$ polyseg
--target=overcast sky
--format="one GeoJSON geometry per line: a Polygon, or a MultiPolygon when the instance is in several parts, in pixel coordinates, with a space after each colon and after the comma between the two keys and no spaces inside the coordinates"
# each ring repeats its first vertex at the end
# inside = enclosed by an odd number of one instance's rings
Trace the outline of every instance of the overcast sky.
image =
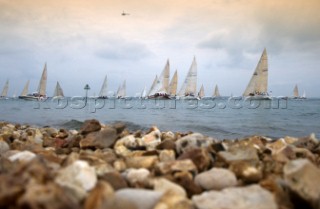
{"type": "Polygon", "coordinates": [[[53,95],[55,84],[58,80],[67,96],[84,95],[84,87],[87,82],[91,88],[89,95],[98,94],[105,75],[108,75],[108,90],[115,91],[125,78],[127,82],[127,95],[133,95],[142,91],[145,85],[149,88],[156,74],[160,74],[164,67],[167,59],[169,59],[172,77],[175,70],[178,69],[178,90],[179,90],[195,55],[198,66],[198,89],[204,84],[206,96],[212,95],[215,85],[218,83],[221,95],[241,95],[245,89],[255,68],[263,50],[266,46],[269,60],[269,89],[275,95],[292,96],[294,85],[298,84],[301,93],[305,90],[308,96],[320,97],[320,0],[156,0],[0,0],[0,91],[8,78],[10,80],[9,95],[20,94],[27,80],[31,80],[29,91],[36,91],[45,61],[48,69],[47,95],[53,95]],[[120,15],[124,11],[131,14],[126,16],[120,15]]]}

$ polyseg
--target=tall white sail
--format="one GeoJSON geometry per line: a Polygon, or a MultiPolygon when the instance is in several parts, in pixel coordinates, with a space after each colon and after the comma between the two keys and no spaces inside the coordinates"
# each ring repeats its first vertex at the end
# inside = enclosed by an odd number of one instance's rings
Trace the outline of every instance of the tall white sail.
{"type": "Polygon", "coordinates": [[[299,97],[299,92],[298,87],[296,84],[293,91],[293,96],[295,97],[299,97]]]}
{"type": "Polygon", "coordinates": [[[147,86],[145,86],[141,94],[141,98],[143,98],[147,96],[146,87],[147,86]]]}
{"type": "Polygon", "coordinates": [[[1,94],[0,97],[7,97],[9,85],[9,80],[7,80],[5,84],[1,94]]]}
{"type": "Polygon", "coordinates": [[[180,90],[178,95],[181,96],[191,95],[195,95],[196,94],[197,80],[197,66],[195,56],[193,60],[193,61],[187,75],[185,80],[180,90]]]}
{"type": "Polygon", "coordinates": [[[54,92],[53,98],[54,97],[64,97],[64,94],[62,89],[59,83],[60,82],[57,82],[54,92]]]}
{"type": "Polygon", "coordinates": [[[107,75],[106,75],[103,82],[99,95],[99,97],[107,97],[108,92],[107,91],[107,75]]]}
{"type": "Polygon", "coordinates": [[[158,78],[157,74],[153,82],[149,91],[147,95],[149,95],[147,96],[151,95],[152,92],[155,92],[155,90],[154,90],[157,84],[158,78]]]}
{"type": "Polygon", "coordinates": [[[249,96],[259,94],[267,94],[268,88],[268,61],[267,52],[265,48],[264,50],[259,61],[248,85],[244,93],[243,92],[243,96],[249,96]]]}
{"type": "Polygon", "coordinates": [[[176,95],[177,91],[177,81],[178,83],[177,69],[174,74],[170,83],[168,91],[169,95],[174,96],[176,95]]]}
{"type": "Polygon", "coordinates": [[[216,85],[214,91],[213,97],[220,97],[220,95],[218,85],[216,85]]]}
{"type": "Polygon", "coordinates": [[[205,96],[203,83],[199,91],[198,96],[200,98],[204,97],[205,96]]]}
{"type": "Polygon", "coordinates": [[[43,70],[43,71],[38,87],[37,92],[41,95],[45,96],[46,94],[47,77],[47,67],[46,62],[43,70]]]}
{"type": "Polygon", "coordinates": [[[120,86],[117,92],[117,97],[120,98],[124,98],[126,95],[126,80],[124,80],[123,84],[120,86]]]}
{"type": "Polygon", "coordinates": [[[169,87],[170,73],[170,67],[169,60],[167,60],[165,67],[163,71],[160,76],[161,80],[162,78],[163,89],[166,93],[167,92],[169,91],[169,87]]]}
{"type": "Polygon", "coordinates": [[[29,88],[29,82],[31,81],[28,80],[24,87],[22,92],[20,96],[26,96],[28,94],[29,88]]]}
{"type": "Polygon", "coordinates": [[[164,93],[168,93],[169,87],[170,67],[169,60],[167,60],[166,64],[162,72],[158,78],[158,79],[155,84],[155,85],[149,93],[148,96],[154,95],[155,93],[160,92],[164,93]]]}

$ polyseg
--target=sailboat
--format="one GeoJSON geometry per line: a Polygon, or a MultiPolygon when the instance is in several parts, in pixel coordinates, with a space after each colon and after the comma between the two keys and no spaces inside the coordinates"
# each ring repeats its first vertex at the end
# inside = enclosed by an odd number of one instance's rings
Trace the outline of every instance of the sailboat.
{"type": "Polygon", "coordinates": [[[9,80],[7,80],[1,93],[0,98],[1,99],[9,99],[7,97],[9,85],[9,80]]]}
{"type": "MultiPolygon", "coordinates": [[[[47,75],[47,65],[45,64],[40,81],[38,87],[37,91],[30,94],[25,95],[25,94],[24,90],[22,93],[24,93],[18,97],[21,99],[30,100],[37,100],[41,101],[46,99],[47,98],[46,93],[47,75]]],[[[29,85],[29,81],[27,84],[29,85]]]]}
{"type": "Polygon", "coordinates": [[[107,95],[108,94],[107,89],[107,74],[104,79],[104,81],[101,88],[98,98],[104,99],[108,98],[107,95]]]}
{"type": "Polygon", "coordinates": [[[29,89],[29,85],[30,81],[28,80],[24,87],[22,92],[19,97],[20,98],[22,96],[27,96],[29,89]]]}
{"type": "Polygon", "coordinates": [[[299,94],[298,85],[296,84],[293,91],[293,95],[292,99],[306,99],[306,98],[305,91],[301,97],[299,94]]]}
{"type": "Polygon", "coordinates": [[[198,100],[202,99],[205,95],[204,90],[204,88],[203,83],[198,93],[198,97],[197,98],[198,100]]]}
{"type": "Polygon", "coordinates": [[[58,81],[56,84],[56,85],[53,96],[53,98],[63,98],[64,96],[63,90],[62,89],[58,81]]]}
{"type": "Polygon", "coordinates": [[[167,60],[166,64],[162,72],[158,78],[155,83],[155,85],[153,85],[148,95],[148,98],[160,98],[169,99],[168,88],[169,90],[169,83],[170,71],[170,67],[169,60],[167,60]]]}
{"type": "Polygon", "coordinates": [[[181,88],[178,94],[179,97],[182,98],[190,99],[195,98],[196,94],[197,84],[197,66],[195,56],[191,65],[187,75],[181,88]]]}
{"type": "Polygon", "coordinates": [[[220,96],[218,85],[216,85],[214,90],[213,97],[220,97],[221,95],[220,96]]]}
{"type": "Polygon", "coordinates": [[[144,99],[145,97],[146,99],[147,94],[146,89],[146,85],[141,93],[140,98],[144,99]]]}
{"type": "Polygon", "coordinates": [[[177,70],[176,70],[170,82],[168,92],[170,96],[169,97],[173,99],[174,98],[175,98],[177,93],[177,89],[178,79],[177,70]]]}
{"type": "Polygon", "coordinates": [[[263,100],[270,100],[271,98],[267,92],[268,88],[268,61],[267,52],[265,48],[264,50],[259,61],[248,85],[244,93],[243,94],[244,97],[249,98],[263,100]]]}
{"type": "Polygon", "coordinates": [[[120,86],[119,87],[117,93],[117,95],[116,95],[118,99],[121,99],[126,97],[126,80],[124,80],[123,84],[120,86]]]}

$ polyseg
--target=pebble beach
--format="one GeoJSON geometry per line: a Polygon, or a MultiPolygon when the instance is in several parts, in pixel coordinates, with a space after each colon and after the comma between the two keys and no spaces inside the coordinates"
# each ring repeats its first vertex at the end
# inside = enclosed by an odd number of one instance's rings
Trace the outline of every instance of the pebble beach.
{"type": "Polygon", "coordinates": [[[320,146],[319,141],[314,134],[303,137],[285,136],[281,138],[273,139],[263,136],[254,136],[231,140],[221,140],[192,131],[183,133],[169,131],[163,132],[154,126],[147,131],[135,130],[128,130],[124,123],[102,124],[97,119],[86,120],[79,130],[59,129],[47,126],[42,127],[4,122],[0,122],[0,208],[61,209],[74,208],[97,209],[206,209],[271,209],[320,208],[320,146]]]}

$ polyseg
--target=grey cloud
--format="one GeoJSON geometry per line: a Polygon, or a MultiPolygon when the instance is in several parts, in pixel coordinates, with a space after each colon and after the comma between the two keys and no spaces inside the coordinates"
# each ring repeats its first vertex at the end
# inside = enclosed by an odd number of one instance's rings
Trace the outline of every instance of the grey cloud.
{"type": "Polygon", "coordinates": [[[117,39],[110,39],[106,41],[103,42],[105,42],[104,46],[100,47],[100,49],[96,50],[95,55],[101,58],[111,60],[139,60],[146,57],[150,56],[152,53],[146,46],[140,43],[134,42],[130,42],[125,40],[117,39]]]}

